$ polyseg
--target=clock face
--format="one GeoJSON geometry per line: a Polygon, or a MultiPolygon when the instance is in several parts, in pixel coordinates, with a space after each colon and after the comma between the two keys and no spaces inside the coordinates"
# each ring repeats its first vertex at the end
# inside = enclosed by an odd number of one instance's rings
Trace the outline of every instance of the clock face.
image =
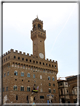
{"type": "Polygon", "coordinates": [[[43,59],[44,57],[45,56],[41,53],[39,53],[39,57],[43,59]]]}

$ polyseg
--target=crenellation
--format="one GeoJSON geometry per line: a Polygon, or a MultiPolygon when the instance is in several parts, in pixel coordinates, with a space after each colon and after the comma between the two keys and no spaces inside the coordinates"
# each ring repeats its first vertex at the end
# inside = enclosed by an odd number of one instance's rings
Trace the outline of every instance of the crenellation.
{"type": "Polygon", "coordinates": [[[56,63],[56,60],[54,60],[54,63],[56,63]]]}
{"type": "Polygon", "coordinates": [[[50,61],[51,63],[51,58],[50,61]]]}
{"type": "Polygon", "coordinates": [[[23,52],[19,51],[20,54],[23,54],[21,53],[23,52]]]}
{"type": "Polygon", "coordinates": [[[23,56],[24,55],[27,53],[23,52],[23,56]]]}
{"type": "MultiPolygon", "coordinates": [[[[25,52],[23,52],[23,54],[24,56],[29,56],[27,57],[28,58],[20,56],[18,57],[22,60],[20,61],[23,61],[22,58],[24,58],[24,59],[24,63],[27,58],[28,60],[27,62],[29,63],[33,63],[34,65],[33,58],[34,58],[36,66],[38,63],[40,66],[43,66],[51,68],[56,68],[57,67],[56,63],[57,65],[57,61],[54,62],[54,59],[53,62],[50,58],[50,61],[48,58],[45,60],[40,59],[39,61],[38,57],[36,57],[31,54],[27,53],[27,55],[25,55],[25,52]],[[55,63],[56,66],[55,67],[53,63],[55,63]],[[37,60],[37,64],[36,62],[37,60]],[[41,65],[40,64],[41,61],[41,65]],[[31,62],[30,61],[31,59],[31,62]]],[[[17,56],[16,55],[13,56],[14,59],[14,57],[15,56],[15,59],[18,59],[19,60],[17,56]]],[[[21,50],[20,53],[21,54],[22,54],[21,50]]],[[[18,51],[16,50],[15,50],[16,52],[18,51]]],[[[4,58],[5,60],[7,59],[5,58],[4,58]]],[[[5,55],[6,55],[6,54],[5,53],[5,55]]],[[[8,59],[9,59],[9,58],[8,57],[8,59]]],[[[4,60],[4,62],[5,62],[5,61],[4,60]]]]}
{"type": "Polygon", "coordinates": [[[6,51],[6,56],[8,54],[6,51]]]}
{"type": "Polygon", "coordinates": [[[11,49],[10,52],[14,52],[14,49],[11,49]]]}
{"type": "Polygon", "coordinates": [[[27,53],[27,56],[29,56],[29,53],[27,53]]]}
{"type": "Polygon", "coordinates": [[[18,50],[15,50],[16,53],[18,53],[18,50]]]}
{"type": "Polygon", "coordinates": [[[10,52],[11,51],[8,51],[8,55],[10,52]]]}
{"type": "Polygon", "coordinates": [[[6,54],[3,55],[6,56],[6,54]]]}

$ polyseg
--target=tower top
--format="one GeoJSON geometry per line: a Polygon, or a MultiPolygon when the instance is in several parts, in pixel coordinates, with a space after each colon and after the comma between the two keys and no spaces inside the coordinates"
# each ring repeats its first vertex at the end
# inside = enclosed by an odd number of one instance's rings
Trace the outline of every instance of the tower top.
{"type": "Polygon", "coordinates": [[[33,42],[33,55],[39,57],[37,58],[45,59],[45,49],[44,42],[46,38],[46,32],[47,31],[43,30],[43,20],[42,22],[39,18],[38,20],[38,15],[37,18],[34,19],[32,25],[33,25],[31,33],[31,38],[33,42]]]}
{"type": "Polygon", "coordinates": [[[38,14],[37,16],[33,21],[33,23],[38,22],[42,24],[43,24],[43,21],[38,18],[38,14]]]}

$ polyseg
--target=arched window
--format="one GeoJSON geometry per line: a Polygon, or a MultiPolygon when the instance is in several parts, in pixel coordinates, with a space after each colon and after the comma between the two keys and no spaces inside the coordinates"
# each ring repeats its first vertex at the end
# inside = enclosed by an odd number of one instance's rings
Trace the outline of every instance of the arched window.
{"type": "Polygon", "coordinates": [[[48,76],[48,80],[50,80],[50,76],[48,76]]]}
{"type": "Polygon", "coordinates": [[[55,84],[52,85],[55,86],[55,84]]]}
{"type": "Polygon", "coordinates": [[[17,86],[15,84],[13,88],[15,90],[17,90],[17,86]]]}
{"type": "Polygon", "coordinates": [[[55,93],[55,89],[53,89],[53,93],[55,93]]]}
{"type": "Polygon", "coordinates": [[[30,87],[27,87],[27,91],[30,92],[30,87]]]}
{"type": "Polygon", "coordinates": [[[24,87],[22,85],[21,87],[21,91],[24,91],[24,87]]]}
{"type": "Polygon", "coordinates": [[[41,25],[39,23],[38,25],[38,29],[41,29],[41,25]]]}
{"type": "Polygon", "coordinates": [[[7,72],[7,76],[9,76],[9,72],[7,72]]]}
{"type": "Polygon", "coordinates": [[[49,86],[51,86],[51,83],[49,83],[49,86]]]}
{"type": "Polygon", "coordinates": [[[17,77],[18,73],[17,70],[16,72],[15,70],[14,75],[16,75],[17,77]]]}
{"type": "Polygon", "coordinates": [[[24,76],[24,72],[21,72],[21,76],[24,76]]]}
{"type": "Polygon", "coordinates": [[[33,28],[34,30],[36,27],[36,25],[34,25],[33,28]]]}
{"type": "Polygon", "coordinates": [[[56,69],[56,64],[55,67],[56,69]]]}
{"type": "Polygon", "coordinates": [[[30,73],[27,73],[27,77],[30,77],[30,73]]]}
{"type": "Polygon", "coordinates": [[[54,77],[52,77],[52,80],[55,81],[54,77]]]}
{"type": "Polygon", "coordinates": [[[33,78],[35,78],[35,74],[33,74],[33,78]]]}
{"type": "Polygon", "coordinates": [[[75,87],[77,86],[73,87],[72,92],[72,94],[77,94],[77,87],[75,87]]]}
{"type": "Polygon", "coordinates": [[[51,93],[51,88],[49,88],[49,93],[51,93]]]}

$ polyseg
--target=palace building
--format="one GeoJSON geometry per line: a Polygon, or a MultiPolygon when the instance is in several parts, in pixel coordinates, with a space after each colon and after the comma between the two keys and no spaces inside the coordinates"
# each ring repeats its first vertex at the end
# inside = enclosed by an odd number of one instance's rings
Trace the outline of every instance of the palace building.
{"type": "Polygon", "coordinates": [[[43,30],[43,21],[39,20],[38,17],[37,18],[33,20],[33,27],[31,31],[31,38],[33,42],[33,54],[29,55],[27,52],[27,55],[24,51],[22,54],[21,50],[19,53],[16,49],[15,51],[12,49],[4,54],[3,55],[3,60],[2,58],[3,64],[3,101],[4,99],[4,98],[7,94],[7,103],[29,103],[30,101],[31,96],[33,93],[33,101],[36,103],[45,103],[49,102],[49,98],[50,94],[52,96],[51,101],[53,103],[59,103],[58,87],[57,78],[58,69],[58,65],[57,61],[46,59],[45,58],[45,46],[44,42],[46,38],[46,32],[47,31],[43,30]]]}

